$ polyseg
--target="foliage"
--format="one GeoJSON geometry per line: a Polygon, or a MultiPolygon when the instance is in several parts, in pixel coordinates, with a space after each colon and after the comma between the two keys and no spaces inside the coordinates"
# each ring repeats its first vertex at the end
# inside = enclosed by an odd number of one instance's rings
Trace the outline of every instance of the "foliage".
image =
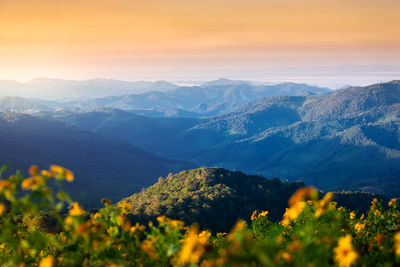
{"type": "MultiPolygon", "coordinates": [[[[215,168],[202,168],[183,171],[174,175],[170,174],[167,178],[159,178],[158,183],[123,200],[133,205],[130,216],[132,220],[145,223],[162,215],[183,221],[187,224],[198,223],[201,228],[221,232],[229,231],[238,219],[248,220],[251,213],[255,210],[268,210],[270,220],[275,221],[280,219],[284,212],[289,198],[297,189],[305,185],[301,182],[282,182],[278,179],[266,179],[262,177],[251,175],[247,175],[241,172],[214,167],[215,168]]],[[[382,198],[382,196],[358,192],[335,192],[334,199],[342,206],[363,212],[369,208],[369,204],[373,198],[382,198]]]]}
{"type": "Polygon", "coordinates": [[[144,223],[150,220],[155,220],[158,216],[165,215],[171,218],[181,220],[188,224],[198,223],[201,228],[222,232],[228,231],[238,219],[246,219],[256,209],[269,210],[273,220],[278,220],[282,215],[287,205],[287,200],[296,190],[305,185],[300,182],[294,183],[282,182],[278,179],[266,179],[262,177],[251,175],[247,175],[241,172],[214,167],[215,168],[202,168],[184,171],[174,175],[170,174],[167,178],[160,178],[156,184],[123,200],[132,205],[131,218],[144,223]]]}
{"type": "Polygon", "coordinates": [[[328,193],[320,200],[316,190],[309,187],[298,189],[289,200],[289,206],[279,224],[271,222],[267,211],[256,211],[248,215],[252,221],[249,225],[244,220],[239,220],[229,233],[218,233],[214,236],[208,231],[200,231],[196,224],[185,228],[183,222],[159,216],[156,221],[145,226],[130,221],[126,215],[133,207],[125,201],[113,206],[109,200],[102,200],[105,207],[93,214],[89,214],[76,202],[72,202],[66,194],[61,191],[56,194],[46,185],[50,181],[60,182],[74,179],[72,172],[58,166],[53,166],[48,170],[39,171],[34,165],[29,172],[31,177],[25,179],[18,173],[0,181],[0,262],[2,266],[39,266],[43,267],[62,266],[266,266],[348,266],[379,265],[392,266],[400,263],[400,217],[399,204],[395,198],[387,204],[374,199],[367,214],[357,214],[342,207],[337,208],[332,193],[328,193]],[[55,220],[56,227],[51,231],[41,224],[29,222],[42,220],[44,213],[55,220]],[[61,212],[67,204],[69,208],[67,213],[61,212]]]}

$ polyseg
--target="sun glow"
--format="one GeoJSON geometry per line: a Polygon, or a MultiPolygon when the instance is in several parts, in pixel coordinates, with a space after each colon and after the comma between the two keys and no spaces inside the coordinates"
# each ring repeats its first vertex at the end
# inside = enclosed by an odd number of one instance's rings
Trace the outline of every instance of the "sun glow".
{"type": "Polygon", "coordinates": [[[396,64],[400,58],[400,18],[398,14],[400,2],[393,0],[374,1],[370,0],[329,1],[302,0],[268,1],[252,0],[210,1],[152,0],[148,1],[98,0],[71,1],[25,0],[14,1],[2,0],[0,4],[0,71],[2,77],[25,79],[43,75],[76,78],[88,78],[98,76],[112,76],[117,73],[139,70],[157,71],[170,69],[229,68],[316,65],[355,64],[396,64]]]}

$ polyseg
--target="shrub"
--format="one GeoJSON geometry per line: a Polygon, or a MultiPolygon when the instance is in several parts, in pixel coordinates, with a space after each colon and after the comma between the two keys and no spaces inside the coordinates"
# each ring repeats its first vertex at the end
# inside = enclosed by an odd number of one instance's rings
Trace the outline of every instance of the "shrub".
{"type": "Polygon", "coordinates": [[[77,202],[73,202],[64,191],[53,192],[64,181],[73,181],[73,172],[58,166],[51,166],[49,170],[40,170],[34,166],[29,171],[31,176],[25,179],[18,173],[0,181],[0,262],[2,266],[177,266],[332,266],[375,266],[379,265],[392,266],[400,263],[400,214],[397,199],[392,199],[385,208],[382,201],[373,200],[367,214],[357,214],[342,207],[336,207],[336,203],[332,201],[332,193],[327,193],[321,200],[318,195],[318,191],[310,187],[300,188],[289,200],[289,206],[280,222],[275,224],[268,219],[268,211],[256,211],[249,215],[252,221],[249,225],[240,219],[229,233],[219,233],[212,235],[210,231],[200,231],[197,225],[185,226],[182,221],[174,220],[161,216],[145,225],[130,221],[127,215],[132,209],[132,205],[124,201],[114,205],[109,200],[103,200],[104,207],[92,214],[88,213],[77,202]]]}

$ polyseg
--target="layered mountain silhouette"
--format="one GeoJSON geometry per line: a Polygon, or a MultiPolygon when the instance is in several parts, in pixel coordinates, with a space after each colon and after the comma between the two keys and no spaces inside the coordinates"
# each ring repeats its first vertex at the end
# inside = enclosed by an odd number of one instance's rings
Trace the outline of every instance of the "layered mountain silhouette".
{"type": "Polygon", "coordinates": [[[187,162],[167,159],[152,154],[124,141],[104,136],[60,122],[12,112],[0,113],[0,164],[8,164],[10,173],[14,173],[18,167],[25,175],[30,165],[36,164],[43,168],[48,168],[50,164],[57,164],[70,169],[75,173],[76,181],[65,185],[68,192],[88,208],[99,206],[101,198],[108,198],[112,200],[117,200],[155,182],[159,176],[176,171],[194,167],[195,165],[187,162]]]}
{"type": "Polygon", "coordinates": [[[400,81],[395,81],[364,87],[354,87],[333,92],[329,94],[301,96],[279,96],[255,99],[234,112],[204,119],[188,118],[184,119],[150,118],[121,111],[110,110],[66,115],[59,119],[102,134],[117,137],[162,156],[190,160],[198,164],[208,166],[220,166],[270,177],[278,177],[291,180],[300,180],[323,189],[336,190],[345,189],[373,191],[397,196],[400,191],[400,81]]]}
{"type": "Polygon", "coordinates": [[[233,111],[243,104],[261,97],[266,97],[282,95],[310,95],[332,92],[328,89],[304,84],[288,83],[283,83],[275,85],[257,85],[250,82],[224,79],[208,82],[200,86],[183,86],[166,92],[154,91],[141,94],[129,94],[121,96],[113,96],[85,101],[74,104],[73,106],[85,108],[90,107],[104,107],[135,111],[144,109],[151,110],[157,109],[160,111],[166,110],[164,115],[177,117],[188,116],[192,117],[195,113],[199,116],[209,116],[216,115],[233,111]],[[193,113],[184,114],[179,114],[181,110],[193,113]],[[173,112],[167,110],[169,110],[176,110],[173,112]]]}
{"type": "Polygon", "coordinates": [[[134,93],[140,93],[152,91],[166,91],[178,88],[179,86],[168,82],[162,81],[153,82],[143,81],[131,82],[108,79],[97,79],[80,81],[42,78],[37,78],[25,83],[4,80],[0,80],[0,96],[16,96],[28,98],[38,98],[48,100],[61,100],[63,101],[67,99],[72,100],[111,96],[112,95],[116,96],[134,93]]]}
{"type": "MultiPolygon", "coordinates": [[[[78,145],[66,145],[65,141],[78,134],[63,134],[64,128],[84,133],[93,151],[97,150],[116,162],[125,166],[134,161],[123,148],[135,150],[132,154],[153,156],[154,162],[164,162],[165,158],[174,158],[205,166],[217,166],[244,171],[248,173],[291,180],[300,180],[325,190],[339,190],[343,189],[372,191],[398,197],[400,190],[399,180],[400,170],[400,81],[395,81],[363,87],[355,87],[334,91],[298,84],[263,85],[249,82],[222,79],[206,83],[200,86],[180,87],[171,90],[118,96],[88,100],[62,103],[46,100],[15,97],[4,97],[0,99],[0,110],[28,113],[42,118],[20,115],[6,115],[16,121],[13,125],[9,119],[4,120],[2,134],[6,134],[10,129],[18,135],[7,134],[1,140],[5,144],[17,136],[24,144],[19,147],[20,152],[29,147],[29,141],[55,135],[59,139],[51,139],[62,143],[67,154],[74,150],[74,158],[89,159],[87,150],[81,149],[83,143],[80,139],[67,141],[78,145]],[[60,127],[57,133],[42,131],[42,124],[60,127]],[[37,135],[31,135],[26,127],[36,121],[39,126],[31,131],[37,135]],[[99,148],[103,142],[109,144],[107,149],[99,148]],[[80,129],[67,125],[77,125],[80,129]],[[96,144],[92,144],[92,140],[98,140],[96,144]],[[57,124],[54,120],[63,121],[57,124]],[[143,151],[148,151],[158,156],[143,151]]],[[[164,171],[146,176],[152,179],[171,169],[159,167],[153,169],[164,171]]],[[[145,177],[146,169],[150,164],[142,164],[138,177],[145,177]]],[[[114,165],[120,169],[122,177],[132,171],[114,165]]],[[[3,162],[21,168],[12,160],[7,162],[4,155],[3,162]]],[[[111,177],[106,172],[100,171],[102,177],[111,177]]],[[[54,163],[49,156],[45,164],[54,163]]],[[[73,169],[65,159],[66,164],[59,163],[73,169]]],[[[139,182],[140,186],[152,184],[139,182]]],[[[36,162],[24,163],[23,167],[36,162]]],[[[135,164],[141,163],[138,156],[135,164]]],[[[105,159],[102,168],[107,165],[105,159]]]]}
{"type": "Polygon", "coordinates": [[[73,112],[96,110],[100,108],[112,108],[126,110],[132,113],[153,117],[207,117],[231,112],[251,101],[261,97],[284,95],[313,95],[331,92],[330,89],[297,83],[263,84],[237,80],[221,79],[204,83],[198,86],[181,86],[163,81],[152,82],[144,81],[130,82],[107,79],[99,79],[80,81],[40,78],[24,83],[12,81],[0,81],[0,96],[13,97],[13,101],[20,106],[14,106],[15,110],[26,113],[33,113],[22,102],[21,97],[27,98],[25,102],[29,102],[29,107],[33,103],[38,105],[33,111],[48,111],[49,109],[54,111],[73,112]]]}

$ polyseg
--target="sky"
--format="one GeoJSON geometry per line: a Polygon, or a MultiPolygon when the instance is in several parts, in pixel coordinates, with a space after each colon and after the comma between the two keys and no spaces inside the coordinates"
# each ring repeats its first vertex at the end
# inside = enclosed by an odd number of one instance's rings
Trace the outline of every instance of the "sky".
{"type": "Polygon", "coordinates": [[[201,80],[219,77],[256,79],[260,80],[287,79],[343,79],[343,75],[348,76],[347,68],[357,66],[357,74],[342,82],[357,80],[360,75],[366,78],[382,79],[400,77],[400,0],[203,0],[199,1],[189,0],[56,0],[0,0],[0,79],[11,79],[23,81],[38,77],[47,77],[73,79],[110,78],[129,80],[201,80]]]}

